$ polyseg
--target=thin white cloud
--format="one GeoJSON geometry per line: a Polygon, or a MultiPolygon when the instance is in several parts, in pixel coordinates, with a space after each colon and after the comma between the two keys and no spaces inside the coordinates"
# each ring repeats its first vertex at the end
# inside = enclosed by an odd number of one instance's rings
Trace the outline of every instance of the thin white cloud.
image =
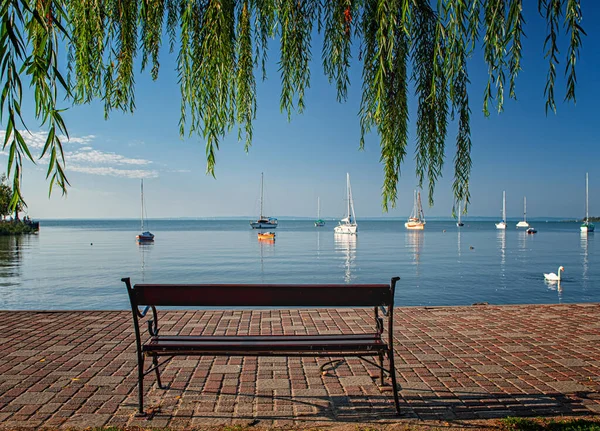
{"type": "Polygon", "coordinates": [[[96,175],[139,179],[144,178],[154,178],[158,177],[158,172],[153,170],[143,170],[121,169],[110,167],[98,167],[75,165],[69,165],[67,170],[72,171],[96,175]]]}
{"type": "Polygon", "coordinates": [[[68,163],[73,162],[77,163],[102,164],[133,165],[147,165],[152,163],[151,161],[143,159],[128,158],[124,156],[114,153],[109,153],[91,149],[86,151],[78,151],[66,153],[65,158],[68,163]]]}
{"type": "MultiPolygon", "coordinates": [[[[154,163],[148,159],[131,158],[112,152],[104,152],[96,149],[92,146],[96,135],[87,135],[85,136],[72,136],[67,140],[66,136],[59,136],[65,148],[65,157],[67,174],[70,171],[96,175],[129,178],[155,178],[159,173],[155,170],[139,169],[154,163]],[[83,145],[80,147],[71,148],[69,144],[83,145]],[[139,167],[136,169],[127,169],[123,166],[139,167]]],[[[22,134],[34,156],[36,152],[40,155],[48,135],[46,131],[30,132],[22,129],[22,134]]],[[[50,156],[46,154],[42,159],[37,160],[38,165],[48,165],[50,156]]],[[[6,130],[0,130],[0,143],[5,139],[6,130]]],[[[7,155],[8,151],[1,151],[0,154],[7,155]]]]}
{"type": "MultiPolygon", "coordinates": [[[[44,131],[31,132],[26,130],[20,130],[21,133],[30,149],[39,150],[43,149],[45,145],[48,136],[48,132],[44,131]]],[[[78,144],[83,145],[90,144],[95,139],[95,135],[88,135],[80,137],[76,137],[72,136],[68,138],[64,135],[58,135],[59,138],[63,144],[78,144]]],[[[0,130],[0,141],[3,143],[6,136],[6,130],[0,130]]]]}

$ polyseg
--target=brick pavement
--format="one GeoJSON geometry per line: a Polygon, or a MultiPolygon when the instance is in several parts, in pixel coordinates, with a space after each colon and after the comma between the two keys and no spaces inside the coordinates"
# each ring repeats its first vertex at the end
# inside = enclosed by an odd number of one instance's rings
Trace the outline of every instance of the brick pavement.
{"type": "MultiPolygon", "coordinates": [[[[263,426],[313,426],[351,422],[391,422],[420,419],[462,420],[493,418],[514,415],[600,414],[600,304],[566,305],[548,305],[396,308],[395,339],[403,418],[395,418],[390,387],[377,387],[377,370],[357,359],[349,359],[323,377],[318,370],[326,358],[233,358],[194,357],[173,359],[163,372],[164,380],[172,388],[165,391],[156,388],[152,374],[146,377],[146,406],[154,412],[151,419],[136,418],[136,360],[130,312],[73,311],[69,312],[0,312],[0,428],[25,427],[85,428],[90,426],[203,427],[210,425],[256,423],[263,426]]],[[[285,334],[359,332],[371,329],[371,310],[316,310],[168,311],[160,314],[161,333],[202,334],[270,333],[285,334]]]]}

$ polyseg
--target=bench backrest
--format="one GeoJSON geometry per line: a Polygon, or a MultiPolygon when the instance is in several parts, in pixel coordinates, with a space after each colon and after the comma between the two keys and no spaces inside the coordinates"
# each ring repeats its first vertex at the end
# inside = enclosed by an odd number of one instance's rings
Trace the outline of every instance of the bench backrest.
{"type": "Polygon", "coordinates": [[[132,306],[144,306],[149,305],[160,306],[239,306],[308,307],[315,306],[332,307],[353,306],[357,307],[378,306],[393,306],[396,277],[390,284],[230,284],[137,284],[131,288],[129,277],[122,279],[127,285],[132,306]]]}

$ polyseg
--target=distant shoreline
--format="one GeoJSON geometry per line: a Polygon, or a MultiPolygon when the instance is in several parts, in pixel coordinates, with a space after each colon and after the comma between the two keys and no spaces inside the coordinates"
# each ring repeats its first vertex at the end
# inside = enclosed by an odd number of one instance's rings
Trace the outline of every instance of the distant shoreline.
{"type": "MultiPolygon", "coordinates": [[[[246,222],[255,219],[255,216],[224,216],[222,217],[188,217],[148,218],[145,220],[154,221],[242,221],[246,222]]],[[[42,222],[83,222],[106,221],[139,222],[139,218],[35,218],[42,222]]],[[[541,223],[547,222],[560,223],[582,223],[583,219],[578,219],[559,217],[531,217],[527,221],[541,223]]],[[[405,222],[407,217],[356,217],[360,221],[390,221],[405,222]]],[[[493,223],[499,221],[498,217],[480,216],[469,216],[463,218],[463,222],[489,222],[493,223]]],[[[312,222],[316,219],[314,217],[275,216],[281,221],[303,221],[312,222]]],[[[432,222],[453,222],[457,220],[450,217],[426,217],[426,220],[432,222]]],[[[327,222],[336,222],[340,220],[340,217],[320,217],[327,222]]],[[[519,217],[507,218],[508,223],[517,222],[521,220],[519,217]]],[[[600,217],[590,217],[590,221],[595,222],[600,222],[600,217]]]]}

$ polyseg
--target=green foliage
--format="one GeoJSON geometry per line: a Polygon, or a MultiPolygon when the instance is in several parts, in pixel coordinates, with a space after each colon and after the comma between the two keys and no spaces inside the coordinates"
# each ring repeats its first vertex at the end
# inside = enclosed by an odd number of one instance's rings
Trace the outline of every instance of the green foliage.
{"type": "MultiPolygon", "coordinates": [[[[14,191],[12,206],[22,201],[20,186],[24,158],[35,161],[20,130],[27,127],[21,116],[22,86],[28,83],[34,90],[35,113],[39,123],[50,131],[41,156],[49,155],[48,178],[65,193],[68,185],[60,136],[68,136],[58,105],[58,95],[65,96],[68,104],[88,103],[95,99],[103,99],[107,118],[113,109],[132,112],[135,108],[135,65],[139,61],[141,70],[149,68],[152,79],[157,79],[160,65],[159,53],[163,40],[167,38],[171,52],[177,50],[177,66],[181,96],[180,134],[198,135],[206,144],[207,171],[214,176],[217,151],[224,136],[237,126],[239,140],[244,140],[246,151],[251,146],[257,106],[255,73],[260,70],[265,80],[269,39],[278,37],[280,49],[278,64],[281,81],[280,108],[288,117],[305,109],[305,90],[310,87],[313,27],[323,32],[322,62],[325,75],[336,87],[338,101],[346,101],[353,44],[358,45],[358,58],[362,63],[362,96],[359,114],[361,132],[359,147],[363,147],[366,134],[374,130],[379,135],[384,176],[382,192],[384,210],[396,203],[398,178],[407,153],[410,82],[414,83],[418,105],[416,111],[416,168],[419,185],[428,184],[430,204],[445,161],[448,127],[453,119],[457,129],[454,156],[454,196],[468,207],[471,164],[470,102],[467,91],[469,83],[467,63],[476,46],[482,45],[489,76],[483,93],[483,112],[488,116],[493,103],[499,113],[503,110],[505,85],[508,79],[509,97],[516,98],[516,79],[520,71],[524,31],[523,0],[314,0],[104,0],[96,3],[85,0],[4,0],[0,7],[0,121],[7,127],[3,148],[9,150],[8,171],[14,191]],[[60,74],[59,49],[63,42],[68,48],[67,80],[60,74]]],[[[559,58],[559,31],[562,17],[569,41],[565,65],[566,87],[565,100],[575,102],[576,66],[583,35],[580,0],[538,0],[538,11],[548,22],[544,48],[548,66],[545,110],[556,111],[555,88],[559,58]]]]}
{"type": "Polygon", "coordinates": [[[30,234],[34,234],[38,231],[36,229],[22,221],[0,221],[0,236],[30,234]]]}
{"type": "Polygon", "coordinates": [[[0,175],[0,217],[4,218],[5,217],[11,215],[11,210],[10,203],[12,199],[12,194],[13,196],[12,190],[9,184],[8,185],[8,180],[5,174],[0,175]]]}

